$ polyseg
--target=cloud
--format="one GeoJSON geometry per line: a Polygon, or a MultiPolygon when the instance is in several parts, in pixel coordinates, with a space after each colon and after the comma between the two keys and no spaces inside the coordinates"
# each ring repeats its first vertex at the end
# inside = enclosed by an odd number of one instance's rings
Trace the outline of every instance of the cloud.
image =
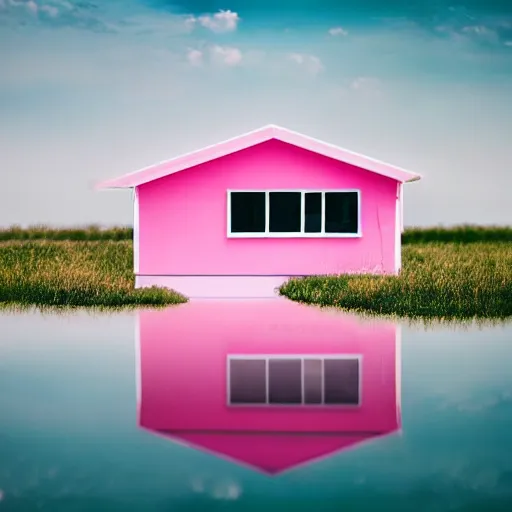
{"type": "Polygon", "coordinates": [[[219,500],[233,501],[238,499],[242,494],[242,488],[238,483],[232,480],[226,480],[222,482],[208,482],[201,478],[194,478],[191,482],[192,491],[198,494],[208,494],[213,498],[219,500]]]}
{"type": "MultiPolygon", "coordinates": [[[[41,4],[41,2],[38,3],[34,0],[0,0],[0,8],[6,8],[11,7],[15,9],[18,8],[22,8],[26,10],[30,15],[36,16],[41,13],[44,13],[52,17],[58,16],[59,9],[51,3],[55,3],[59,4],[60,2],[57,0],[48,4],[41,4]]],[[[66,1],[65,4],[69,6],[66,1]]]]}
{"type": "Polygon", "coordinates": [[[506,46],[512,47],[512,40],[508,41],[505,41],[504,44],[506,46]]]}
{"type": "Polygon", "coordinates": [[[187,52],[187,59],[190,64],[194,66],[198,66],[202,65],[203,61],[203,52],[199,50],[189,48],[187,52]]]}
{"type": "Polygon", "coordinates": [[[490,42],[494,43],[499,41],[499,36],[496,30],[484,25],[471,25],[469,26],[464,26],[461,31],[464,34],[474,39],[479,40],[485,42],[490,42]]]}
{"type": "Polygon", "coordinates": [[[235,482],[224,482],[215,486],[212,492],[212,497],[216,499],[225,500],[237,500],[241,496],[242,492],[242,488],[235,482]]]}
{"type": "Polygon", "coordinates": [[[465,393],[459,396],[454,396],[446,397],[445,400],[440,401],[440,407],[443,409],[456,410],[467,413],[479,413],[483,411],[493,410],[497,410],[502,407],[510,407],[512,404],[512,392],[508,391],[491,391],[481,392],[465,393]]]}
{"type": "Polygon", "coordinates": [[[41,7],[41,11],[47,14],[51,17],[55,17],[59,14],[59,10],[55,6],[47,5],[46,5],[41,7]]]}
{"type": "Polygon", "coordinates": [[[320,59],[313,55],[297,53],[292,53],[288,55],[289,59],[298,65],[302,67],[312,74],[315,75],[322,71],[324,67],[320,59]]]}
{"type": "Polygon", "coordinates": [[[241,63],[242,59],[242,55],[241,51],[237,48],[224,46],[215,45],[210,48],[211,59],[214,63],[221,64],[229,66],[235,66],[241,63]]]}
{"type": "Polygon", "coordinates": [[[0,18],[0,25],[10,24],[12,27],[21,24],[26,26],[43,24],[53,28],[58,27],[70,27],[91,30],[97,32],[117,32],[120,26],[124,26],[124,20],[116,19],[108,23],[109,14],[102,4],[97,5],[86,1],[71,3],[66,0],[0,0],[0,7],[6,10],[7,15],[0,18]]]}
{"type": "Polygon", "coordinates": [[[471,26],[466,26],[462,28],[462,32],[474,34],[479,35],[486,35],[490,33],[495,33],[488,28],[488,27],[480,25],[473,25],[471,26]]]}
{"type": "Polygon", "coordinates": [[[191,16],[186,18],[185,22],[186,26],[191,28],[198,24],[216,33],[222,33],[234,31],[237,27],[240,20],[239,15],[235,12],[228,10],[220,10],[219,12],[212,15],[207,14],[197,17],[191,16]]]}
{"type": "Polygon", "coordinates": [[[465,44],[469,43],[475,45],[502,45],[512,37],[512,22],[502,18],[492,17],[488,17],[478,20],[478,24],[474,18],[469,21],[473,22],[469,25],[465,19],[465,23],[449,22],[437,26],[433,29],[438,33],[443,34],[456,42],[465,44]]]}
{"type": "Polygon", "coordinates": [[[378,78],[361,76],[354,79],[350,84],[350,88],[355,91],[359,91],[365,93],[369,93],[379,95],[381,94],[381,82],[378,78]]]}
{"type": "Polygon", "coordinates": [[[212,45],[198,48],[188,48],[186,55],[186,58],[189,64],[196,67],[202,66],[203,64],[208,63],[217,66],[221,66],[234,67],[239,65],[243,59],[243,55],[240,49],[231,46],[212,45]]]}
{"type": "Polygon", "coordinates": [[[330,29],[329,28],[328,33],[332,36],[344,36],[348,35],[348,31],[347,31],[341,27],[334,27],[330,29]]]}
{"type": "Polygon", "coordinates": [[[27,9],[31,12],[35,14],[37,14],[39,9],[37,4],[32,0],[31,0],[26,3],[26,5],[27,9]]]}

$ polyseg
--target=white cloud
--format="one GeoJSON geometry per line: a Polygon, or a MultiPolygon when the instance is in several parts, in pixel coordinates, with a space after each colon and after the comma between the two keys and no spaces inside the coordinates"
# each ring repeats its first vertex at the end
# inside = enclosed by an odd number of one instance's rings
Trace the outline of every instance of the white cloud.
{"type": "Polygon", "coordinates": [[[203,52],[199,50],[189,48],[187,52],[187,59],[190,64],[194,66],[198,66],[202,65],[203,61],[203,52]]]}
{"type": "Polygon", "coordinates": [[[237,48],[224,46],[215,45],[210,48],[211,57],[213,62],[219,64],[230,66],[235,66],[239,64],[242,60],[242,55],[241,51],[237,48]]]}
{"type": "Polygon", "coordinates": [[[26,3],[26,5],[27,9],[31,12],[35,14],[37,14],[38,10],[38,5],[32,0],[31,0],[26,3]]]}
{"type": "Polygon", "coordinates": [[[15,8],[23,8],[25,9],[34,16],[43,13],[48,16],[55,17],[60,13],[59,8],[63,8],[69,10],[73,10],[73,6],[64,0],[54,0],[49,4],[43,4],[34,0],[0,0],[0,8],[8,8],[9,6],[15,8]],[[54,4],[58,4],[58,7],[54,4]]]}
{"type": "Polygon", "coordinates": [[[212,497],[216,499],[225,500],[236,500],[240,497],[242,493],[242,489],[236,482],[232,481],[225,482],[215,485],[212,491],[212,497]]]}
{"type": "Polygon", "coordinates": [[[497,31],[493,29],[483,25],[475,25],[473,26],[467,26],[462,29],[462,33],[469,37],[472,37],[478,40],[485,41],[494,44],[499,43],[500,39],[499,35],[497,31]]]}
{"type": "Polygon", "coordinates": [[[361,76],[356,78],[351,82],[350,87],[352,90],[359,91],[365,93],[370,93],[379,95],[381,92],[381,82],[378,78],[361,76]]]}
{"type": "Polygon", "coordinates": [[[487,27],[482,25],[477,25],[473,26],[466,26],[461,29],[465,33],[475,34],[481,36],[485,36],[490,34],[494,34],[494,31],[493,31],[487,27]]]}
{"type": "Polygon", "coordinates": [[[185,19],[184,24],[186,29],[188,30],[192,30],[194,28],[196,21],[197,21],[195,17],[191,16],[190,16],[186,18],[185,19]]]}
{"type": "Polygon", "coordinates": [[[333,36],[344,36],[348,35],[348,31],[347,31],[341,27],[334,27],[330,29],[329,29],[328,33],[333,36]]]}
{"type": "Polygon", "coordinates": [[[240,19],[239,15],[235,12],[228,10],[220,10],[219,12],[212,15],[207,14],[197,17],[191,16],[186,19],[185,23],[188,28],[194,27],[197,23],[204,27],[209,29],[214,32],[219,33],[230,32],[236,30],[240,19]]]}
{"type": "Polygon", "coordinates": [[[191,482],[191,487],[193,492],[200,494],[205,492],[205,484],[201,478],[193,478],[191,482]]]}
{"type": "Polygon", "coordinates": [[[188,48],[186,58],[189,64],[193,66],[200,66],[207,62],[214,65],[221,66],[227,66],[231,67],[239,65],[243,58],[242,52],[238,48],[218,45],[212,45],[203,49],[188,48]]]}
{"type": "Polygon", "coordinates": [[[305,69],[309,72],[315,75],[324,69],[324,67],[320,59],[313,55],[304,54],[296,53],[292,53],[288,55],[289,59],[305,69]]]}
{"type": "Polygon", "coordinates": [[[505,41],[504,44],[506,46],[512,47],[512,40],[508,41],[505,41]]]}
{"type": "Polygon", "coordinates": [[[52,17],[56,17],[59,13],[58,9],[56,7],[48,5],[46,5],[41,7],[41,11],[46,13],[47,14],[52,17]]]}
{"type": "Polygon", "coordinates": [[[191,480],[191,487],[193,492],[200,494],[206,493],[216,500],[227,500],[231,501],[236,500],[242,495],[242,488],[238,483],[232,480],[228,480],[221,482],[207,482],[203,479],[198,477],[191,480]]]}

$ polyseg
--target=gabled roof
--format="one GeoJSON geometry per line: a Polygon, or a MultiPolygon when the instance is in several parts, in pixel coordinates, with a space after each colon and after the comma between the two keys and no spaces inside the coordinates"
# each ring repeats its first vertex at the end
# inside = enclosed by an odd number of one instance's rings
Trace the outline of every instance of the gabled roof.
{"type": "Polygon", "coordinates": [[[178,443],[183,443],[187,446],[261,472],[267,475],[272,476],[330,457],[355,447],[361,444],[398,433],[401,429],[397,428],[388,431],[369,433],[341,433],[325,435],[321,433],[301,435],[273,433],[259,433],[247,434],[242,432],[222,433],[184,431],[177,433],[170,431],[150,431],[178,443]]]}
{"type": "Polygon", "coordinates": [[[393,179],[401,183],[419,180],[421,175],[342,148],[272,124],[258,129],[201,149],[164,161],[125,175],[99,183],[96,189],[115,188],[132,188],[163,177],[207,162],[273,139],[279,140],[324,156],[335,159],[393,179]]]}

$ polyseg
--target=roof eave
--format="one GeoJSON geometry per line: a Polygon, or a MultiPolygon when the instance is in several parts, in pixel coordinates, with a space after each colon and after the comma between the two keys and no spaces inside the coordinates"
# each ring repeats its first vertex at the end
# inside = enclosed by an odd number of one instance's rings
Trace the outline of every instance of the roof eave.
{"type": "Polygon", "coordinates": [[[256,130],[227,140],[174,158],[169,160],[160,162],[117,178],[99,183],[94,189],[98,190],[123,188],[132,188],[143,185],[167,175],[152,171],[157,170],[165,165],[170,167],[174,160],[177,164],[175,170],[167,169],[171,173],[177,172],[214,159],[228,155],[230,151],[225,151],[227,145],[236,141],[240,141],[240,149],[232,149],[231,153],[272,139],[276,139],[341,161],[346,161],[332,154],[332,150],[341,151],[358,159],[362,158],[371,164],[367,167],[357,162],[351,162],[352,158],[347,159],[348,164],[357,166],[374,173],[389,177],[403,183],[416,181],[421,179],[421,175],[408,171],[344,149],[299,133],[274,125],[270,124],[256,130]],[[209,155],[209,159],[200,158],[205,152],[215,147],[221,148],[217,156],[209,155]],[[185,166],[179,164],[180,159],[194,155],[197,157],[196,161],[187,162],[185,166]],[[330,148],[325,154],[317,148],[311,147],[311,143],[318,144],[324,148],[330,148]],[[372,164],[387,167],[388,172],[383,172],[374,168],[372,164]]]}

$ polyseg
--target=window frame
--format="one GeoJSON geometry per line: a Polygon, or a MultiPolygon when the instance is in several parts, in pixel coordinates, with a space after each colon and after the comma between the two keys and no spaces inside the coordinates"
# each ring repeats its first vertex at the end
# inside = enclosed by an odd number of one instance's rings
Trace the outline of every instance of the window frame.
{"type": "Polygon", "coordinates": [[[317,408],[358,408],[362,406],[362,395],[363,389],[362,382],[363,372],[362,368],[363,362],[363,358],[362,354],[249,354],[228,354],[226,360],[226,405],[229,407],[240,407],[244,408],[251,407],[268,407],[317,408]],[[230,362],[233,360],[265,360],[266,396],[266,403],[231,403],[230,374],[230,362]],[[325,404],[325,360],[348,360],[358,360],[358,404],[325,404]],[[270,358],[276,360],[280,359],[284,360],[297,359],[301,360],[301,372],[302,402],[298,404],[274,403],[269,403],[269,362],[270,358]],[[304,359],[320,359],[322,362],[322,402],[317,404],[305,403],[305,388],[304,359]]]}
{"type": "Polygon", "coordinates": [[[227,237],[231,238],[362,238],[361,213],[361,189],[250,189],[227,189],[227,237]],[[257,192],[265,194],[265,232],[259,232],[233,233],[231,230],[231,193],[246,193],[248,192],[257,192]],[[325,193],[350,193],[356,191],[358,204],[357,219],[358,232],[354,233],[325,233],[325,193]],[[271,192],[301,192],[301,232],[269,232],[270,219],[269,198],[271,192]],[[321,208],[321,232],[317,233],[313,233],[305,232],[305,193],[321,193],[322,197],[321,208]]]}

